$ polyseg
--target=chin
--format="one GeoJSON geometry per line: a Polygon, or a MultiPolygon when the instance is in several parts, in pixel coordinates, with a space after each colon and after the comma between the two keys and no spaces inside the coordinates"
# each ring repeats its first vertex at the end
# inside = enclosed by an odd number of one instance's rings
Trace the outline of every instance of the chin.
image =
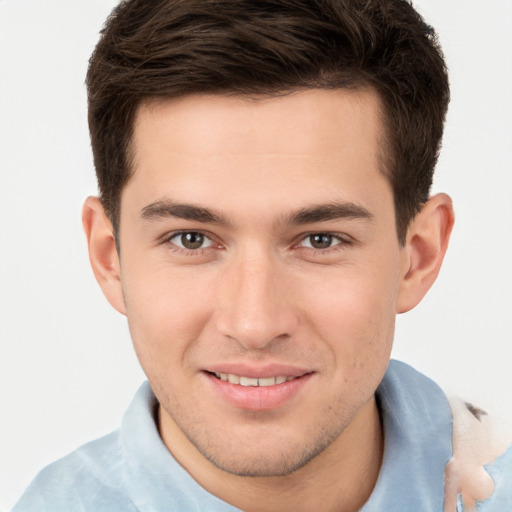
{"type": "Polygon", "coordinates": [[[267,441],[263,450],[263,443],[255,441],[249,449],[239,449],[243,444],[239,444],[237,449],[207,450],[201,446],[195,445],[201,454],[219,469],[228,473],[242,477],[277,477],[290,475],[305,466],[332,444],[339,434],[327,437],[322,435],[315,442],[311,442],[310,437],[308,443],[291,443],[289,439],[277,441],[270,446],[267,441]]]}

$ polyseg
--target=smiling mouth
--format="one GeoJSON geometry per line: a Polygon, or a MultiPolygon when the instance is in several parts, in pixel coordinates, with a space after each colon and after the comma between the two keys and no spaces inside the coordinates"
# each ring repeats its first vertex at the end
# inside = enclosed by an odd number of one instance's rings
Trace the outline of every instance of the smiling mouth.
{"type": "Polygon", "coordinates": [[[213,373],[217,379],[237,385],[248,387],[264,387],[273,386],[294,380],[298,378],[294,376],[282,376],[263,378],[254,378],[232,374],[222,373],[218,373],[213,373]]]}

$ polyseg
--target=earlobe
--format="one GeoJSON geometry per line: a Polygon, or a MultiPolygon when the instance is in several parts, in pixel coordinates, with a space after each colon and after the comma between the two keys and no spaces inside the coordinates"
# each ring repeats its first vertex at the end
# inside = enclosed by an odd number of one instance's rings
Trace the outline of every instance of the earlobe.
{"type": "Polygon", "coordinates": [[[122,290],[120,261],[117,251],[113,227],[100,202],[97,197],[88,197],[84,204],[82,214],[82,221],[88,244],[89,257],[93,272],[105,296],[112,306],[122,314],[126,314],[122,290]]]}
{"type": "Polygon", "coordinates": [[[447,249],[454,222],[454,214],[451,198],[445,194],[437,194],[429,199],[422,209],[409,226],[406,243],[403,249],[402,275],[399,290],[397,305],[397,313],[403,313],[413,308],[420,302],[432,285],[437,277],[447,249]]]}

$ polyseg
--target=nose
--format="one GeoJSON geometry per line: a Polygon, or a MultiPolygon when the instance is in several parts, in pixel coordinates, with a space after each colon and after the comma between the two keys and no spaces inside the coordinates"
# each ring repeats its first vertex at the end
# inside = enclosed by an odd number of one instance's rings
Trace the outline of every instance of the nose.
{"type": "Polygon", "coordinates": [[[286,288],[286,270],[284,262],[276,261],[269,255],[253,255],[242,255],[229,263],[230,267],[218,289],[219,299],[216,318],[218,331],[224,336],[235,340],[248,350],[264,349],[280,340],[293,336],[297,328],[298,322],[297,314],[290,299],[290,290],[286,288]]]}

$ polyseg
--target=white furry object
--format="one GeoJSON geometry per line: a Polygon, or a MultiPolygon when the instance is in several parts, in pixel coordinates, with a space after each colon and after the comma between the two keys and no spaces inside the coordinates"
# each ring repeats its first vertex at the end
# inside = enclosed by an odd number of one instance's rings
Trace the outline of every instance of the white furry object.
{"type": "Polygon", "coordinates": [[[457,497],[460,493],[465,512],[475,512],[477,501],[482,501],[491,497],[494,491],[494,482],[483,466],[492,462],[505,452],[512,439],[512,428],[508,425],[493,418],[482,411],[470,411],[471,406],[459,399],[453,398],[449,400],[453,418],[453,457],[447,465],[445,472],[445,499],[444,512],[457,512],[457,497]]]}

